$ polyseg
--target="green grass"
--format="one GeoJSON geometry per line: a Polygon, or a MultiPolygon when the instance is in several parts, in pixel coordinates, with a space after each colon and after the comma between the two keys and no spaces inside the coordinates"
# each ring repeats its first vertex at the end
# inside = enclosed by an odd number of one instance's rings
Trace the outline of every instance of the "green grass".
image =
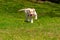
{"type": "Polygon", "coordinates": [[[60,40],[60,4],[57,4],[48,2],[37,4],[39,3],[33,3],[28,1],[16,0],[0,0],[0,40],[60,40]],[[26,8],[29,7],[33,8],[33,6],[36,10],[38,15],[38,20],[34,20],[34,22],[32,25],[30,22],[26,23],[28,22],[24,22],[25,18],[24,12],[18,12],[18,10],[22,8],[26,8]]]}

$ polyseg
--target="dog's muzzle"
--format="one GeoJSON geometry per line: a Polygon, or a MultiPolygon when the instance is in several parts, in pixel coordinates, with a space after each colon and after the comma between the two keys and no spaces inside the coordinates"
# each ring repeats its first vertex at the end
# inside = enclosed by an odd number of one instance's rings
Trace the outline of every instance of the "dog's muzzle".
{"type": "Polygon", "coordinates": [[[27,16],[34,16],[34,14],[30,14],[27,16]]]}

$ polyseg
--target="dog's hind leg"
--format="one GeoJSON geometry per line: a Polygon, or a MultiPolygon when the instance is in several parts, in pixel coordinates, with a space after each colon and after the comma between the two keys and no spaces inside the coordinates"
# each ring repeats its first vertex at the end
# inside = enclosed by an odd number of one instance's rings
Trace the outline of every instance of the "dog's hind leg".
{"type": "Polygon", "coordinates": [[[28,15],[27,13],[26,15],[26,20],[25,21],[29,22],[30,20],[29,16],[28,15]]]}

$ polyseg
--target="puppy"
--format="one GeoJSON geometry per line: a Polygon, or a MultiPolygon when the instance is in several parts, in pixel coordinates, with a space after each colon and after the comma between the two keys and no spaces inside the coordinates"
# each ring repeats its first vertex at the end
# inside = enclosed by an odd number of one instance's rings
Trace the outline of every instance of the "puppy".
{"type": "Polygon", "coordinates": [[[34,8],[24,8],[26,9],[21,9],[17,11],[24,11],[26,15],[26,21],[31,21],[29,22],[33,23],[33,16],[37,21],[37,14],[34,8]]]}

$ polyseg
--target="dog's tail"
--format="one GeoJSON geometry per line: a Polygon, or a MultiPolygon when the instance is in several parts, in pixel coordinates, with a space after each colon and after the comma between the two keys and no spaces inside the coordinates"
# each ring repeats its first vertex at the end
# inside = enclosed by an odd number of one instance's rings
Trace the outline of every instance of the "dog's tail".
{"type": "Polygon", "coordinates": [[[24,11],[26,9],[19,9],[21,10],[17,10],[20,11],[24,11]]]}

